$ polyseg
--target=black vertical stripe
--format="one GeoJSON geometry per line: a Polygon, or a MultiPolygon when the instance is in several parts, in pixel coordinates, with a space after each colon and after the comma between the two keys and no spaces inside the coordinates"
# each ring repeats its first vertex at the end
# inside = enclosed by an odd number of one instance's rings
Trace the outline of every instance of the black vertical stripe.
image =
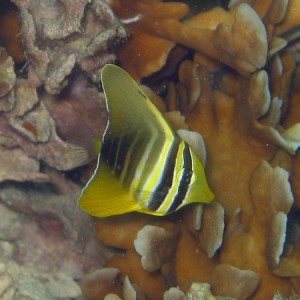
{"type": "Polygon", "coordinates": [[[178,187],[178,191],[174,199],[174,200],[166,213],[170,213],[176,210],[182,203],[186,196],[193,173],[192,166],[192,160],[189,146],[185,141],[185,146],[183,152],[183,156],[184,162],[183,166],[184,170],[178,187]]]}
{"type": "Polygon", "coordinates": [[[116,138],[112,138],[109,134],[105,136],[101,151],[102,160],[105,161],[117,177],[120,177],[123,171],[126,172],[122,184],[129,186],[134,177],[135,171],[144,151],[145,146],[143,140],[140,135],[136,140],[130,132],[125,133],[116,138]],[[124,164],[127,159],[130,161],[126,170],[124,170],[124,164]]]}
{"type": "Polygon", "coordinates": [[[127,135],[125,135],[120,138],[118,142],[118,147],[117,156],[115,162],[114,168],[115,174],[119,178],[123,170],[126,157],[128,153],[129,148],[132,142],[132,138],[131,138],[127,135]]]}
{"type": "Polygon", "coordinates": [[[157,167],[162,168],[162,173],[160,181],[155,190],[148,203],[147,208],[151,210],[156,211],[162,203],[163,202],[171,187],[173,182],[173,176],[176,163],[176,159],[179,148],[179,145],[181,141],[176,135],[170,147],[170,149],[166,158],[164,166],[159,166],[157,167]]]}
{"type": "MultiPolygon", "coordinates": [[[[148,144],[148,141],[142,136],[146,133],[140,132],[138,137],[134,144],[132,150],[131,148],[130,154],[127,149],[125,160],[129,159],[128,167],[126,171],[123,184],[127,185],[131,184],[133,180],[139,163],[141,159],[148,144]]],[[[131,137],[131,141],[135,140],[133,139],[135,138],[131,137]]]]}
{"type": "Polygon", "coordinates": [[[114,139],[106,138],[101,149],[101,155],[103,160],[104,160],[112,169],[115,163],[118,146],[118,139],[114,139]]]}
{"type": "MultiPolygon", "coordinates": [[[[162,140],[161,135],[157,133],[151,133],[151,135],[144,135],[143,138],[144,147],[143,150],[143,156],[146,155],[148,156],[143,157],[143,164],[139,170],[135,169],[135,175],[137,175],[137,172],[140,172],[137,182],[136,181],[137,186],[134,192],[136,198],[139,199],[142,194],[146,195],[146,194],[150,195],[154,190],[144,190],[145,186],[149,178],[153,176],[152,172],[156,171],[155,170],[156,164],[162,149],[164,145],[164,140],[162,140]]],[[[146,207],[150,197],[144,197],[144,200],[148,199],[145,203],[143,200],[143,205],[146,207]]],[[[154,185],[153,189],[156,187],[154,185]]],[[[140,162],[141,158],[139,161],[140,162]]]]}

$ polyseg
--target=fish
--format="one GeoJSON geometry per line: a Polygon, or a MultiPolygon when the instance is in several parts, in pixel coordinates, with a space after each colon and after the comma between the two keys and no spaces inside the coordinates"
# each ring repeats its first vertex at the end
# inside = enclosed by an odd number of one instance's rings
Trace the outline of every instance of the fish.
{"type": "Polygon", "coordinates": [[[79,207],[90,215],[97,217],[105,217],[133,212],[138,212],[158,216],[164,216],[176,211],[191,203],[208,203],[212,201],[214,196],[207,183],[203,166],[195,153],[187,142],[180,138],[176,132],[168,123],[162,114],[125,70],[113,64],[107,64],[101,70],[101,80],[109,116],[109,121],[101,141],[96,141],[94,148],[98,153],[97,166],[93,175],[82,190],[78,203],[79,207]]]}

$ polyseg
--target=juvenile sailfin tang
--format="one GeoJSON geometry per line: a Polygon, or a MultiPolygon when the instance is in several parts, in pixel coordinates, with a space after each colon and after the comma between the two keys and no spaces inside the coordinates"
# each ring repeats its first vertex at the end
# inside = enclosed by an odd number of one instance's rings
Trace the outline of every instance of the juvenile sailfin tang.
{"type": "Polygon", "coordinates": [[[207,184],[202,164],[186,142],[181,139],[139,87],[137,83],[122,69],[114,65],[108,64],[102,70],[102,83],[110,116],[108,125],[104,134],[102,147],[98,159],[98,163],[95,173],[83,190],[79,203],[80,207],[91,215],[102,217],[136,211],[154,215],[165,215],[193,202],[210,202],[214,197],[207,184]]]}

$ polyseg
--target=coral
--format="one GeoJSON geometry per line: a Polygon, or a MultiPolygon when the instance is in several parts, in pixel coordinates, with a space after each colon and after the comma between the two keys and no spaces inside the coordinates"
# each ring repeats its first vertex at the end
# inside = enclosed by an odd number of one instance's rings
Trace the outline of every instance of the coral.
{"type": "Polygon", "coordinates": [[[215,201],[212,205],[208,206],[204,206],[203,212],[201,218],[201,227],[197,236],[197,239],[209,258],[212,258],[217,250],[222,244],[224,227],[224,211],[223,207],[219,203],[215,201]]]}
{"type": "MultiPolygon", "coordinates": [[[[265,64],[267,55],[267,46],[266,31],[260,19],[252,8],[246,4],[242,4],[234,7],[229,13],[219,7],[206,13],[200,14],[183,23],[178,21],[187,13],[186,7],[173,4],[166,4],[158,2],[148,3],[133,6],[125,1],[114,1],[113,7],[118,13],[121,18],[124,17],[124,11],[133,8],[134,15],[139,17],[133,26],[131,42],[128,47],[133,47],[140,53],[151,43],[146,43],[144,36],[135,33],[136,24],[142,23],[148,35],[150,34],[155,37],[155,41],[163,39],[181,44],[199,51],[203,54],[207,56],[222,62],[234,68],[241,73],[249,73],[261,68],[265,64]],[[158,8],[162,11],[152,15],[158,8]],[[137,43],[134,39],[138,39],[139,46],[137,47],[137,43]],[[148,22],[151,16],[153,22],[148,22]],[[165,12],[168,8],[169,5],[168,15],[165,12]],[[148,13],[145,13],[147,7],[148,13]],[[247,31],[243,30],[247,27],[247,31]],[[174,5],[173,10],[171,5],[174,5]]],[[[122,59],[124,67],[136,78],[148,76],[162,67],[166,60],[157,67],[150,71],[144,72],[139,71],[135,62],[134,67],[128,66],[128,61],[132,62],[133,58],[128,60],[126,55],[121,53],[120,56],[122,59]]],[[[136,50],[132,54],[136,63],[136,50]]],[[[126,54],[130,52],[125,47],[126,54]]],[[[146,58],[147,66],[149,60],[146,58]]]]}
{"type": "Polygon", "coordinates": [[[16,8],[10,2],[6,1],[1,1],[0,8],[0,42],[2,46],[4,46],[10,56],[16,64],[20,64],[24,63],[25,59],[24,54],[20,32],[21,30],[21,26],[20,22],[16,8]]]}
{"type": "Polygon", "coordinates": [[[175,45],[175,43],[169,39],[157,35],[153,29],[153,27],[160,26],[160,22],[163,20],[179,20],[187,14],[188,8],[185,4],[173,2],[171,3],[165,3],[161,1],[134,1],[118,0],[112,2],[112,7],[122,21],[128,24],[128,28],[132,34],[129,40],[129,42],[122,47],[118,54],[124,68],[132,75],[134,79],[139,80],[144,77],[148,76],[162,68],[165,64],[171,50],[175,45]]]}
{"type": "Polygon", "coordinates": [[[225,295],[231,297],[235,299],[249,299],[249,298],[257,288],[260,281],[259,275],[251,270],[240,270],[230,265],[223,264],[219,264],[214,270],[213,274],[211,276],[211,280],[212,290],[214,294],[221,295],[225,295]],[[233,286],[232,283],[234,282],[238,283],[233,286]],[[220,278],[224,278],[221,281],[220,278]]]}
{"type": "Polygon", "coordinates": [[[106,244],[117,248],[127,250],[135,248],[133,243],[140,228],[144,227],[148,223],[152,220],[150,217],[138,214],[132,213],[116,217],[112,217],[101,219],[97,219],[95,220],[97,235],[97,237],[101,240],[106,244]]]}
{"type": "Polygon", "coordinates": [[[141,261],[142,267],[149,272],[156,271],[160,269],[164,261],[170,259],[173,253],[174,249],[174,240],[176,239],[177,231],[165,229],[157,226],[150,225],[146,225],[137,233],[137,237],[134,241],[135,250],[142,256],[141,261]]]}
{"type": "Polygon", "coordinates": [[[182,108],[183,109],[191,111],[193,109],[199,98],[201,93],[201,84],[200,79],[197,75],[198,66],[190,61],[185,59],[180,65],[178,73],[179,78],[179,82],[176,87],[181,96],[181,102],[183,103],[182,108]]]}
{"type": "Polygon", "coordinates": [[[13,259],[14,245],[10,243],[1,241],[0,246],[1,267],[0,268],[0,295],[2,299],[23,299],[23,298],[36,300],[40,299],[51,300],[62,298],[78,297],[81,295],[81,291],[78,285],[71,276],[60,273],[54,274],[44,274],[44,276],[40,278],[37,277],[34,271],[17,263],[13,259]],[[47,284],[43,284],[46,280],[47,284]]]}
{"type": "Polygon", "coordinates": [[[14,72],[14,66],[13,61],[10,56],[9,57],[5,48],[1,47],[0,49],[1,61],[0,60],[1,66],[1,76],[1,92],[0,96],[2,97],[8,93],[10,91],[14,84],[16,79],[16,76],[14,72]]]}
{"type": "Polygon", "coordinates": [[[22,149],[18,148],[13,149],[9,149],[0,146],[0,150],[1,154],[0,159],[1,168],[0,173],[0,182],[11,180],[18,181],[23,182],[21,181],[42,182],[48,182],[51,180],[47,174],[40,172],[40,164],[38,160],[31,158],[26,155],[22,149]]]}
{"type": "Polygon", "coordinates": [[[1,4],[0,23],[0,165],[0,214],[1,218],[0,231],[0,299],[82,299],[82,292],[78,282],[86,274],[101,268],[111,256],[111,250],[107,249],[97,240],[92,220],[77,207],[76,201],[84,184],[93,170],[93,162],[97,153],[82,151],[82,147],[89,146],[91,140],[101,136],[106,127],[107,115],[104,97],[97,87],[91,83],[91,77],[98,82],[100,68],[107,61],[112,61],[116,58],[112,52],[111,43],[117,44],[127,37],[125,29],[115,18],[108,5],[100,1],[54,1],[50,2],[36,1],[15,1],[16,7],[8,2],[8,11],[3,0],[1,4]],[[2,27],[11,23],[12,27],[5,33],[2,27]],[[9,38],[17,29],[17,38],[9,38]],[[91,166],[79,167],[91,161],[91,166]],[[24,49],[20,44],[21,37],[24,43],[24,49]],[[82,144],[75,144],[83,139],[82,144]]]}
{"type": "Polygon", "coordinates": [[[150,299],[162,298],[162,289],[168,288],[164,299],[189,299],[194,293],[188,288],[192,285],[197,290],[197,282],[203,282],[208,296],[214,299],[212,294],[235,299],[268,299],[280,294],[281,298],[292,297],[299,293],[298,282],[299,270],[299,183],[299,156],[298,151],[300,138],[298,46],[288,44],[298,36],[296,16],[297,1],[250,1],[230,1],[228,10],[218,7],[181,20],[183,16],[176,13],[161,19],[159,13],[152,24],[148,19],[156,7],[167,5],[159,1],[150,1],[133,4],[123,1],[113,1],[113,7],[124,21],[132,19],[128,27],[131,34],[130,42],[120,51],[121,63],[135,78],[147,82],[160,92],[156,79],[164,86],[162,94],[167,98],[165,104],[148,89],[147,94],[176,129],[185,128],[201,134],[197,139],[190,131],[179,131],[183,139],[190,143],[194,140],[199,158],[204,162],[208,181],[215,195],[215,203],[188,207],[182,211],[167,218],[178,233],[173,245],[174,252],[165,266],[160,266],[159,247],[148,246],[148,251],[133,248],[134,240],[139,240],[143,229],[162,226],[155,217],[131,215],[108,220],[97,220],[97,234],[106,244],[122,249],[123,256],[117,256],[108,262],[107,266],[118,268],[134,282],[138,283],[150,299]],[[141,33],[134,30],[139,27],[155,38],[173,42],[176,50],[178,44],[189,48],[189,54],[180,63],[175,78],[166,76],[163,69],[157,73],[166,63],[166,59],[150,72],[139,72],[145,67],[153,64],[143,56],[144,62],[139,61],[137,54],[147,50],[138,48],[137,53],[131,49],[138,38],[140,47],[145,41],[141,33]],[[143,256],[146,252],[157,263],[156,267],[145,273],[145,261],[140,261],[137,252],[143,256]],[[151,291],[150,276],[160,281],[160,291],[151,291]],[[131,64],[133,55],[136,63],[131,64]],[[126,11],[130,6],[132,14],[126,11]]]}
{"type": "Polygon", "coordinates": [[[299,1],[295,0],[290,0],[287,9],[286,14],[283,19],[278,25],[276,28],[276,33],[281,35],[288,36],[290,35],[289,39],[294,39],[294,38],[299,36],[299,33],[293,33],[294,29],[299,27],[300,20],[299,15],[297,12],[299,8],[299,1]]]}
{"type": "Polygon", "coordinates": [[[172,300],[170,299],[179,300],[191,300],[195,299],[200,300],[212,300],[216,299],[223,300],[231,300],[236,299],[232,297],[228,297],[218,296],[216,297],[212,294],[210,285],[206,283],[193,282],[190,286],[189,290],[186,294],[178,288],[171,288],[167,291],[165,292],[164,296],[164,300],[172,300]]]}
{"type": "Polygon", "coordinates": [[[285,39],[277,35],[275,30],[278,26],[288,14],[287,9],[292,5],[288,5],[288,1],[283,0],[269,1],[264,1],[264,3],[260,3],[260,1],[254,1],[230,1],[229,7],[237,5],[238,3],[242,3],[246,2],[251,5],[256,12],[262,20],[265,26],[267,34],[267,38],[269,43],[269,48],[268,52],[269,56],[270,56],[277,52],[286,46],[287,43],[285,39]]]}
{"type": "Polygon", "coordinates": [[[187,299],[209,299],[213,298],[213,296],[210,290],[210,285],[205,283],[192,283],[190,289],[187,294],[187,299]]]}
{"type": "MultiPolygon", "coordinates": [[[[14,100],[15,104],[13,109],[6,114],[1,116],[0,126],[3,136],[12,136],[19,146],[24,150],[26,154],[39,160],[42,160],[52,167],[62,170],[72,169],[86,162],[88,158],[82,158],[78,162],[78,149],[69,143],[64,142],[57,134],[56,127],[53,117],[52,118],[43,101],[49,97],[45,94],[38,96],[35,88],[31,88],[27,80],[18,80],[14,89],[14,100]],[[23,101],[25,96],[28,101],[23,101]],[[10,127],[7,126],[9,123],[10,127]]],[[[101,99],[100,95],[95,89],[94,93],[101,99]]],[[[98,106],[101,111],[101,102],[98,106]]],[[[92,101],[100,101],[94,98],[92,101]]],[[[90,94],[89,90],[86,92],[90,94]]]]}
{"type": "Polygon", "coordinates": [[[0,298],[26,297],[32,299],[80,298],[84,294],[89,299],[274,299],[293,297],[299,292],[300,257],[299,222],[300,196],[299,181],[300,167],[298,150],[300,143],[299,84],[299,26],[298,1],[266,0],[230,0],[227,8],[217,7],[189,14],[188,5],[178,2],[114,0],[111,5],[122,21],[116,18],[106,2],[98,0],[54,1],[14,0],[15,8],[8,12],[0,12],[0,25],[12,23],[13,33],[21,29],[22,47],[20,37],[10,40],[9,35],[0,30],[0,199],[0,298]],[[136,80],[144,80],[144,91],[203,162],[209,184],[216,197],[212,204],[193,205],[163,219],[134,213],[122,216],[93,220],[80,211],[76,205],[82,187],[93,173],[96,153],[81,150],[83,146],[89,149],[95,137],[100,138],[106,127],[107,115],[104,97],[94,84],[99,82],[101,66],[117,58],[136,80]],[[22,70],[18,64],[26,60],[22,70]],[[21,18],[18,23],[16,10],[21,18]]]}
{"type": "MultiPolygon", "coordinates": [[[[78,196],[80,189],[73,183],[65,181],[65,194],[58,195],[53,192],[50,187],[42,186],[37,190],[33,185],[17,186],[11,182],[2,184],[0,192],[0,196],[1,202],[15,211],[25,214],[24,216],[13,214],[5,206],[1,207],[1,215],[5,216],[2,220],[1,228],[3,229],[2,236],[6,239],[10,239],[18,240],[14,258],[21,263],[38,269],[37,266],[44,272],[54,272],[54,270],[64,270],[69,272],[74,276],[82,276],[82,269],[89,270],[94,266],[101,265],[101,259],[97,257],[98,245],[93,235],[92,226],[88,217],[81,213],[76,206],[75,200],[78,196]],[[71,250],[76,244],[76,252],[71,250]],[[10,221],[14,221],[15,225],[11,226],[10,221]],[[84,252],[90,253],[85,257],[84,252]]],[[[60,180],[63,180],[62,175],[60,180]]]]}
{"type": "Polygon", "coordinates": [[[53,94],[58,94],[68,83],[68,78],[77,65],[95,82],[99,82],[99,71],[104,64],[110,62],[114,61],[115,57],[110,51],[111,45],[118,46],[116,45],[126,39],[126,32],[114,16],[109,7],[104,1],[96,0],[90,3],[86,0],[71,1],[58,1],[46,2],[34,0],[30,1],[14,1],[19,10],[21,18],[24,47],[27,58],[28,68],[28,76],[30,84],[36,87],[43,84],[48,93],[53,94]]]}
{"type": "Polygon", "coordinates": [[[205,13],[192,18],[183,24],[172,22],[164,22],[158,31],[162,35],[184,45],[197,50],[201,53],[216,60],[226,64],[232,67],[240,73],[249,73],[261,68],[265,64],[267,52],[266,33],[263,25],[260,20],[251,7],[245,4],[241,4],[233,9],[228,13],[217,8],[209,12],[213,15],[212,19],[216,20],[217,24],[207,24],[204,19],[203,24],[201,18],[205,13]],[[242,29],[247,27],[247,31],[242,29]]]}
{"type": "Polygon", "coordinates": [[[182,292],[179,288],[171,287],[169,290],[164,293],[164,299],[167,300],[173,300],[171,299],[178,300],[183,300],[185,299],[185,295],[184,292],[182,292]]]}
{"type": "MultiPolygon", "coordinates": [[[[16,79],[12,62],[4,50],[2,50],[3,60],[1,64],[3,71],[3,90],[1,102],[3,110],[7,113],[0,116],[0,126],[3,137],[11,137],[17,142],[15,146],[19,145],[27,155],[38,160],[42,160],[52,167],[62,170],[71,169],[86,162],[89,158],[78,160],[78,149],[72,145],[63,141],[57,134],[57,130],[66,136],[74,134],[76,123],[82,123],[84,127],[93,129],[96,136],[103,131],[106,123],[106,118],[105,105],[103,97],[95,88],[88,88],[86,79],[80,78],[74,80],[74,84],[70,86],[70,90],[64,99],[52,97],[45,93],[38,94],[35,88],[31,86],[28,80],[22,79],[16,79]],[[85,107],[85,113],[78,114],[82,107],[85,107]],[[49,112],[49,109],[53,113],[55,120],[49,112]],[[102,119],[97,117],[102,114],[102,119]],[[69,115],[69,120],[65,117],[69,115]]],[[[22,153],[20,149],[15,151],[22,153]]],[[[13,157],[13,151],[9,154],[13,157]]]]}
{"type": "MultiPolygon", "coordinates": [[[[177,129],[177,133],[180,137],[182,139],[189,144],[193,151],[198,157],[204,166],[205,166],[206,162],[206,151],[205,144],[203,138],[199,133],[190,131],[188,130],[182,129],[179,129],[178,131],[177,129]]],[[[182,128],[184,126],[180,127],[182,128]]]]}
{"type": "Polygon", "coordinates": [[[121,255],[117,255],[110,260],[107,264],[108,267],[120,268],[121,273],[127,275],[131,281],[142,287],[142,289],[147,299],[161,299],[164,292],[168,287],[165,277],[159,272],[155,272],[151,273],[143,269],[140,262],[141,260],[139,255],[133,250],[128,250],[125,254],[121,255]],[[130,268],[127,267],[130,266],[130,268]]]}
{"type": "Polygon", "coordinates": [[[100,270],[96,270],[88,275],[81,281],[81,287],[84,294],[90,299],[102,299],[108,294],[112,293],[116,293],[121,294],[121,284],[118,278],[120,271],[114,268],[104,268],[100,270]]]}

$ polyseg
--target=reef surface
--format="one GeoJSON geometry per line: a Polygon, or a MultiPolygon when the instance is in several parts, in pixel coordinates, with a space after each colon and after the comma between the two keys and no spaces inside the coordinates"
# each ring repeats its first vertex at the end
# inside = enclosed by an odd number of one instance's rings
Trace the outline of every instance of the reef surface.
{"type": "Polygon", "coordinates": [[[299,161],[300,127],[299,52],[300,2],[276,0],[261,1],[249,0],[215,1],[162,1],[158,0],[68,1],[13,0],[0,2],[0,285],[0,299],[154,299],[299,299],[300,273],[300,165],[299,161]],[[78,208],[76,201],[95,168],[95,157],[78,157],[78,148],[68,141],[75,139],[79,128],[84,128],[92,135],[101,138],[108,119],[104,97],[99,86],[101,68],[107,63],[118,63],[135,79],[176,130],[185,129],[198,133],[199,157],[205,166],[208,182],[215,195],[213,204],[194,205],[167,217],[159,218],[135,213],[102,219],[91,218],[78,208]]]}

